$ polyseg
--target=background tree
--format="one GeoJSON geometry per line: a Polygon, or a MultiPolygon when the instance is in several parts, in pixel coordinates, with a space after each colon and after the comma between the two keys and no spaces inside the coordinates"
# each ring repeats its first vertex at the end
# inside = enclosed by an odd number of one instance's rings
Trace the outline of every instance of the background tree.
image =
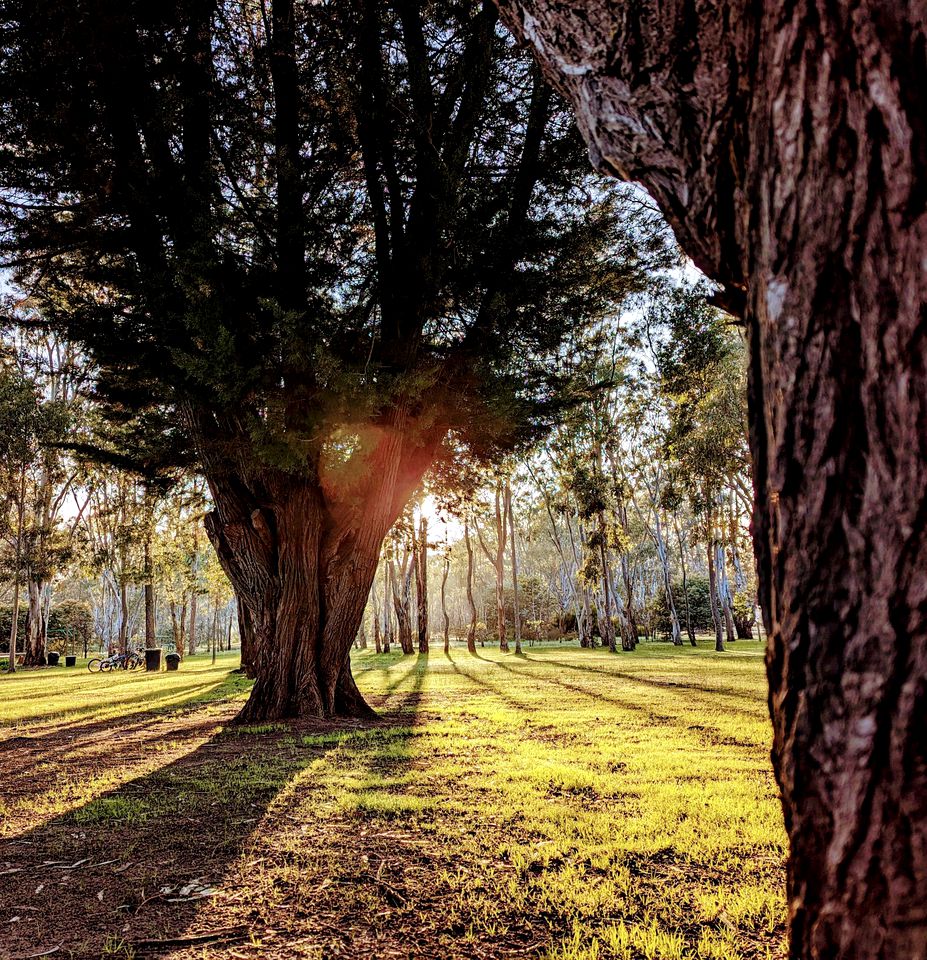
{"type": "Polygon", "coordinates": [[[528,59],[499,27],[491,3],[274,4],[265,18],[255,3],[199,2],[158,6],[101,0],[76,8],[5,0],[2,140],[17,147],[0,155],[0,187],[6,197],[6,255],[51,322],[95,357],[100,400],[149,415],[153,430],[141,453],[179,461],[193,449],[208,479],[213,503],[207,530],[238,596],[243,634],[257,680],[242,718],[366,713],[347,660],[386,534],[449,434],[491,459],[555,418],[559,348],[567,330],[612,309],[638,283],[646,258],[666,255],[660,244],[638,244],[642,215],[616,191],[590,191],[583,152],[569,117],[528,59]]]}

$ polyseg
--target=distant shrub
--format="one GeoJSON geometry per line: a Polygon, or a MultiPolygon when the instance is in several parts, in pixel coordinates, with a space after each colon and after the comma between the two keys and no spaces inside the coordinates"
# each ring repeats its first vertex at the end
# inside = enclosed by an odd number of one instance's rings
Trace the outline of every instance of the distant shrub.
{"type": "Polygon", "coordinates": [[[89,645],[93,639],[93,614],[91,606],[83,600],[64,600],[52,606],[48,627],[48,649],[63,652],[69,643],[75,647],[89,645]]]}
{"type": "MultiPolygon", "coordinates": [[[[93,640],[93,618],[91,606],[84,601],[74,600],[64,600],[52,606],[47,629],[48,639],[48,649],[64,653],[69,645],[79,647],[93,640]]],[[[12,623],[12,604],[1,604],[0,609],[0,650],[9,653],[9,639],[12,623]]],[[[28,610],[27,604],[21,602],[18,619],[18,647],[21,652],[26,630],[28,610]]]]}

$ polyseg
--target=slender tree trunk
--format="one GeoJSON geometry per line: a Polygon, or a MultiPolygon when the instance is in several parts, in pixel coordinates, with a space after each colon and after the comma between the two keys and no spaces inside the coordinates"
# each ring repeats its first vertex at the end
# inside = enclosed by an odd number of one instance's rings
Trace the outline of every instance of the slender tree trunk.
{"type": "Polygon", "coordinates": [[[416,553],[416,584],[418,645],[420,654],[427,654],[429,650],[428,629],[428,586],[427,565],[428,551],[427,528],[427,518],[422,514],[419,523],[418,546],[416,553]]]}
{"type": "Polygon", "coordinates": [[[718,580],[719,595],[727,642],[734,642],[736,638],[733,615],[732,596],[725,566],[725,557],[722,543],[716,543],[715,551],[716,555],[716,572],[718,580]]]}
{"type": "Polygon", "coordinates": [[[672,587],[672,579],[668,551],[660,518],[660,508],[654,505],[654,535],[661,567],[664,591],[670,620],[671,634],[671,639],[674,646],[683,646],[681,630],[672,587]]]}
{"type": "MultiPolygon", "coordinates": [[[[198,587],[199,527],[196,523],[193,534],[192,587],[190,605],[190,622],[188,636],[189,652],[191,656],[195,655],[197,641],[198,587]]],[[[246,616],[244,618],[240,606],[239,613],[240,631],[242,638],[241,669],[249,676],[254,676],[250,671],[251,659],[251,642],[252,632],[246,616]]]]}
{"type": "Polygon", "coordinates": [[[501,481],[497,481],[495,493],[495,509],[496,553],[494,562],[496,583],[497,630],[500,651],[508,652],[509,646],[506,634],[506,616],[504,594],[504,562],[507,527],[507,515],[501,505],[501,481]]]}
{"type": "Polygon", "coordinates": [[[518,565],[516,543],[516,533],[510,484],[507,478],[505,485],[505,509],[508,519],[510,539],[513,597],[513,607],[515,654],[522,654],[520,602],[518,575],[518,565]]]}
{"type": "MultiPolygon", "coordinates": [[[[607,645],[610,652],[615,653],[617,649],[615,632],[611,617],[610,571],[604,515],[600,514],[598,518],[599,534],[599,557],[601,568],[602,609],[599,614],[599,629],[604,645],[607,645]]],[[[623,633],[622,640],[622,650],[634,650],[628,639],[623,633]]]]}
{"type": "Polygon", "coordinates": [[[468,519],[464,520],[464,536],[468,559],[467,566],[467,572],[466,589],[468,606],[470,614],[467,637],[467,650],[472,654],[476,653],[477,608],[474,600],[473,587],[474,561],[474,553],[471,540],[468,519]]]}
{"type": "Polygon", "coordinates": [[[401,563],[400,572],[397,572],[396,563],[394,557],[390,557],[389,564],[390,582],[397,627],[397,636],[403,653],[410,656],[414,651],[412,636],[411,609],[411,581],[414,558],[410,558],[406,547],[401,563]]]}
{"type": "Polygon", "coordinates": [[[376,577],[375,577],[372,585],[371,600],[373,608],[372,615],[374,634],[375,653],[379,655],[382,651],[381,614],[376,577]]]}
{"type": "Polygon", "coordinates": [[[119,589],[119,609],[118,648],[120,654],[126,654],[128,649],[128,634],[129,620],[128,597],[128,588],[123,574],[120,578],[119,589]]]}
{"type": "Polygon", "coordinates": [[[145,539],[144,550],[144,578],[145,636],[145,647],[156,647],[154,577],[150,535],[145,539]]]}
{"type": "Polygon", "coordinates": [[[388,654],[393,641],[392,622],[390,613],[389,594],[390,596],[389,561],[384,561],[383,566],[384,588],[383,611],[383,653],[388,654]]]}
{"type": "Polygon", "coordinates": [[[715,634],[715,651],[724,652],[721,617],[719,610],[718,587],[715,563],[715,553],[713,536],[709,527],[707,534],[707,554],[709,581],[709,597],[710,607],[715,634]]]}
{"type": "Polygon", "coordinates": [[[449,655],[450,647],[450,618],[448,612],[446,596],[446,588],[450,567],[450,557],[446,551],[443,563],[441,586],[441,606],[444,625],[444,653],[449,655]]]}
{"type": "Polygon", "coordinates": [[[688,591],[687,561],[684,541],[675,514],[673,514],[673,523],[677,539],[680,555],[680,565],[684,602],[687,635],[691,646],[697,647],[695,631],[692,623],[688,591]]]}
{"type": "Polygon", "coordinates": [[[13,574],[13,583],[12,619],[9,643],[8,673],[16,673],[16,664],[20,599],[20,583],[22,568],[23,542],[26,484],[26,468],[24,464],[20,471],[20,486],[17,507],[17,527],[16,534],[15,563],[13,574]]]}

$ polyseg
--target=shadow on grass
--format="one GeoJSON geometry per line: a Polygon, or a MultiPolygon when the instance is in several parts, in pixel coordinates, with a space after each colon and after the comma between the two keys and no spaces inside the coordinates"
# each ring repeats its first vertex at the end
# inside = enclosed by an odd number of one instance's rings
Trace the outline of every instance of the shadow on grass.
{"type": "MultiPolygon", "coordinates": [[[[271,840],[274,830],[292,829],[291,818],[277,807],[299,803],[303,772],[338,751],[358,785],[356,806],[344,812],[350,819],[386,816],[403,805],[384,786],[382,770],[394,771],[413,763],[412,728],[419,713],[428,660],[422,656],[390,687],[395,691],[379,721],[228,727],[177,759],[96,797],[55,820],[13,838],[0,840],[0,901],[20,919],[8,926],[2,955],[13,960],[53,951],[70,957],[131,956],[137,944],[146,957],[168,950],[146,942],[189,937],[191,929],[224,930],[229,915],[237,921],[225,941],[247,940],[252,929],[268,945],[275,935],[265,916],[226,908],[222,898],[234,900],[238,887],[224,889],[223,882],[242,870],[241,857],[271,840]]],[[[388,898],[403,903],[407,896],[379,870],[372,872],[357,830],[341,830],[338,837],[342,859],[374,905],[388,898]]],[[[222,720],[214,715],[179,732],[155,726],[151,740],[159,736],[201,737],[222,720]]],[[[126,730],[124,717],[81,725],[81,736],[109,737],[126,730]]],[[[132,725],[137,732],[166,714],[150,712],[132,725]]],[[[117,748],[107,756],[112,767],[123,764],[117,748]]],[[[190,698],[175,711],[203,704],[203,699],[190,698]]],[[[38,739],[50,750],[53,734],[38,739]]],[[[64,744],[57,752],[64,755],[74,745],[64,744]]]]}
{"type": "MultiPolygon", "coordinates": [[[[537,664],[550,664],[573,671],[616,677],[644,685],[665,688],[677,687],[713,696],[718,695],[754,703],[763,701],[763,696],[758,697],[720,686],[710,687],[704,685],[673,679],[661,680],[645,677],[622,670],[616,670],[608,667],[582,666],[549,657],[533,657],[526,655],[525,659],[537,664]]],[[[647,665],[653,665],[653,659],[646,661],[647,665]]]]}
{"type": "MultiPolygon", "coordinates": [[[[101,674],[100,702],[81,705],[26,717],[14,724],[8,723],[0,727],[0,736],[5,731],[16,730],[30,726],[43,726],[53,723],[55,735],[66,727],[83,726],[85,722],[80,718],[90,716],[89,724],[111,722],[113,712],[119,712],[119,718],[125,719],[161,711],[170,712],[214,700],[223,700],[234,694],[246,691],[252,682],[237,672],[229,672],[225,677],[199,678],[173,685],[144,690],[136,695],[106,701],[105,683],[108,675],[101,674]],[[140,705],[141,709],[122,712],[124,708],[140,705]],[[102,712],[108,713],[97,721],[92,716],[102,712]]],[[[138,677],[139,684],[143,684],[145,675],[138,677]]]]}
{"type": "MultiPolygon", "coordinates": [[[[699,684],[674,680],[660,680],[644,677],[622,670],[577,665],[546,657],[525,657],[528,662],[540,665],[551,665],[561,669],[619,679],[640,686],[661,690],[673,695],[686,696],[692,693],[699,694],[713,701],[719,697],[748,703],[758,707],[766,706],[764,698],[719,687],[708,687],[699,684]]],[[[725,711],[739,714],[746,717],[755,718],[756,713],[733,705],[725,705],[725,711]]],[[[505,669],[505,664],[498,664],[505,669]]]]}

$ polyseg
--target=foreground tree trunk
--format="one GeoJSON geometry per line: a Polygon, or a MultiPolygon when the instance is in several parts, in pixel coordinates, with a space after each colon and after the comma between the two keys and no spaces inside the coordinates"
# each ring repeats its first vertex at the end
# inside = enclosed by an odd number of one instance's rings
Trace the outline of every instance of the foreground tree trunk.
{"type": "MultiPolygon", "coordinates": [[[[207,531],[247,613],[246,619],[252,645],[255,682],[250,698],[238,717],[243,723],[301,717],[373,716],[350,677],[349,652],[362,620],[364,605],[375,573],[379,539],[373,554],[323,556],[323,529],[325,520],[320,493],[315,485],[295,479],[276,480],[272,505],[255,509],[247,518],[248,529],[228,521],[221,526],[221,507],[207,516],[207,531]]],[[[223,499],[221,491],[215,498],[218,505],[223,499]]]]}
{"type": "Polygon", "coordinates": [[[788,875],[791,955],[796,960],[927,958],[927,603],[924,586],[927,569],[927,270],[927,74],[924,0],[767,3],[647,0],[622,5],[605,0],[499,0],[505,18],[536,50],[551,79],[574,103],[594,161],[617,176],[642,180],[666,214],[689,257],[724,286],[720,301],[745,318],[751,350],[750,399],[756,504],[754,535],[766,627],[775,766],[791,843],[788,875]]]}

